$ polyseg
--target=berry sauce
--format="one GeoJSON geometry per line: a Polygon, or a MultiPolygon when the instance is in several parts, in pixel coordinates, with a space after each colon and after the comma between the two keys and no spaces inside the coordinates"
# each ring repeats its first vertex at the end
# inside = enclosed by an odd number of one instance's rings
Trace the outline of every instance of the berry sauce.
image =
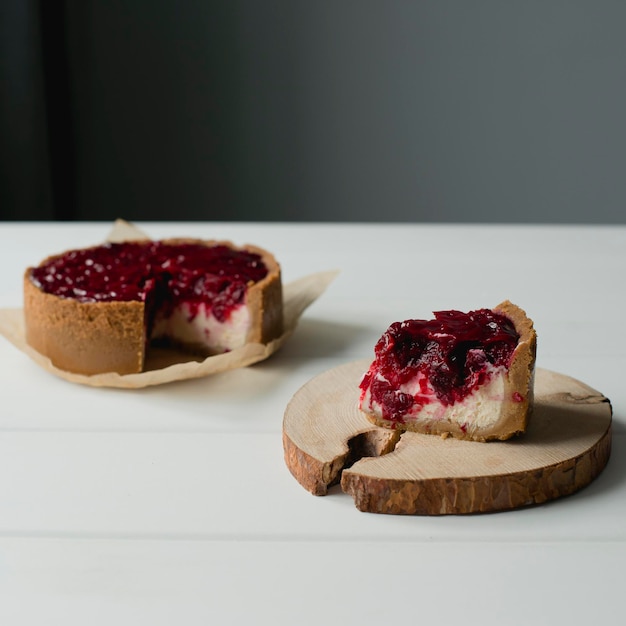
{"type": "Polygon", "coordinates": [[[370,390],[372,400],[380,405],[385,419],[402,422],[403,416],[413,408],[416,403],[426,404],[432,396],[431,386],[438,401],[446,407],[462,400],[476,388],[488,382],[494,367],[503,366],[508,367],[519,338],[513,323],[506,317],[487,308],[466,313],[455,310],[436,312],[434,320],[411,320],[393,323],[375,345],[375,359],[360,385],[362,401],[366,390],[370,390]],[[402,385],[415,378],[421,371],[420,390],[416,396],[399,391],[402,385]]]}
{"type": "Polygon", "coordinates": [[[223,245],[208,246],[196,243],[169,243],[157,242],[141,242],[108,243],[101,246],[71,251],[49,260],[32,271],[33,280],[44,292],[84,302],[139,301],[161,308],[166,316],[180,301],[187,303],[193,318],[202,305],[210,304],[214,316],[222,323],[243,300],[248,284],[258,282],[268,274],[259,254],[242,250],[235,250],[223,245]]]}

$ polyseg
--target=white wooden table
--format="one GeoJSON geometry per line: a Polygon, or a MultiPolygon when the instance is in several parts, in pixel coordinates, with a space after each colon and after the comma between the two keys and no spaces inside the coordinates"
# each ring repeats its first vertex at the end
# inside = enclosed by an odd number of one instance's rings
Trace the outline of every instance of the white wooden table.
{"type": "MultiPolygon", "coordinates": [[[[289,344],[264,363],[208,378],[135,391],[82,387],[53,377],[0,337],[0,624],[134,624],[441,624],[623,624],[626,546],[626,228],[620,227],[147,223],[138,225],[153,237],[196,236],[254,243],[272,250],[282,264],[285,283],[324,268],[341,271],[326,293],[306,312],[289,344]],[[281,426],[284,408],[294,393],[313,376],[337,365],[370,356],[375,342],[392,320],[429,316],[434,309],[490,307],[507,298],[528,310],[539,334],[538,366],[568,374],[600,390],[611,399],[614,410],[613,454],[604,473],[581,493],[538,507],[498,514],[458,517],[398,517],[359,513],[350,498],[336,490],[324,498],[311,496],[291,477],[282,459],[281,426]]],[[[0,229],[0,307],[20,307],[22,270],[51,253],[103,241],[110,224],[1,224],[0,229]]]]}

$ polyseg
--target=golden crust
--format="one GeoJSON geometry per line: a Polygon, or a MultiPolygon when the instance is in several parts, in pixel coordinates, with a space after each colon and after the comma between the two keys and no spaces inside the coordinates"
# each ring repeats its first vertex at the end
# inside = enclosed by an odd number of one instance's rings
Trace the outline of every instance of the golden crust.
{"type": "Polygon", "coordinates": [[[142,302],[114,302],[82,303],[72,299],[63,298],[43,292],[33,283],[30,268],[24,275],[24,307],[26,342],[40,353],[48,357],[57,368],[88,375],[110,371],[124,374],[143,371],[145,334],[144,327],[144,306],[142,302]]]}
{"type": "MultiPolygon", "coordinates": [[[[404,430],[427,434],[433,434],[446,437],[451,435],[456,438],[483,442],[491,440],[506,440],[515,435],[525,432],[532,412],[534,399],[534,376],[537,338],[533,323],[522,309],[508,301],[504,301],[492,309],[503,315],[512,321],[520,338],[512,356],[511,362],[505,377],[504,391],[499,418],[491,426],[465,430],[456,422],[447,419],[423,421],[413,421],[399,425],[385,420],[377,415],[363,411],[367,418],[378,426],[387,428],[391,426],[404,430]]],[[[468,422],[472,423],[470,414],[468,422]]]]}
{"type": "Polygon", "coordinates": [[[532,322],[523,310],[507,300],[494,307],[495,311],[509,318],[513,323],[520,337],[512,357],[506,379],[505,394],[500,420],[492,427],[491,432],[484,434],[485,440],[491,439],[506,440],[514,435],[524,433],[533,410],[534,398],[534,378],[537,343],[537,336],[532,322]],[[516,393],[519,401],[512,401],[516,393]]]}
{"type": "MultiPolygon", "coordinates": [[[[116,372],[120,374],[143,372],[147,342],[143,301],[84,302],[43,292],[32,280],[32,268],[28,268],[24,275],[24,310],[26,342],[41,354],[48,357],[55,366],[63,370],[89,375],[107,372],[116,372]]],[[[198,243],[209,246],[222,245],[259,254],[269,272],[264,279],[248,286],[246,303],[251,315],[251,323],[246,342],[266,343],[280,336],[283,330],[283,305],[280,267],[272,254],[256,246],[248,245],[238,247],[228,241],[189,239],[168,239],[163,243],[198,243]]],[[[66,253],[45,258],[43,264],[66,253]]]]}

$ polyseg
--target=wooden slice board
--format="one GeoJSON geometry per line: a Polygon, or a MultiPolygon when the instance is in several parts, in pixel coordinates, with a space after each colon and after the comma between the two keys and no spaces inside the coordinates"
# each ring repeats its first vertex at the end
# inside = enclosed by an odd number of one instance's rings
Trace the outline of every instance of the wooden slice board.
{"type": "Polygon", "coordinates": [[[339,366],[312,379],[295,394],[284,413],[283,438],[286,464],[300,484],[315,495],[325,495],[330,486],[340,482],[343,491],[353,496],[358,510],[377,513],[434,515],[491,512],[538,504],[576,492],[596,478],[606,465],[610,456],[612,412],[610,402],[601,393],[570,377],[547,370],[537,369],[535,383],[535,409],[527,432],[522,436],[503,442],[480,443],[384,429],[371,424],[357,408],[360,380],[370,361],[360,361],[339,366]]]}

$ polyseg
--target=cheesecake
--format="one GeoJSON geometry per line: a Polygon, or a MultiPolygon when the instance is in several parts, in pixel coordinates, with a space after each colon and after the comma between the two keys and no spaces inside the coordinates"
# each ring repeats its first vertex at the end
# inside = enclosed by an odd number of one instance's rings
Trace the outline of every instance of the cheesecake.
{"type": "Polygon", "coordinates": [[[536,350],[536,333],[532,322],[521,308],[506,301],[491,309],[483,309],[467,312],[452,310],[436,312],[432,320],[409,320],[392,323],[375,345],[375,357],[360,383],[359,408],[371,422],[383,427],[478,441],[505,440],[526,430],[533,406],[533,391],[536,350]]]}
{"type": "Polygon", "coordinates": [[[208,241],[193,239],[172,239],[159,241],[146,240],[109,243],[93,247],[72,250],[47,258],[37,266],[28,268],[24,276],[24,316],[26,341],[33,348],[50,359],[53,365],[66,371],[89,375],[110,372],[129,374],[144,371],[147,351],[155,345],[174,346],[197,356],[209,356],[234,350],[252,342],[266,343],[280,336],[283,329],[282,285],[280,267],[272,254],[261,248],[249,245],[238,247],[227,241],[208,241]]]}

